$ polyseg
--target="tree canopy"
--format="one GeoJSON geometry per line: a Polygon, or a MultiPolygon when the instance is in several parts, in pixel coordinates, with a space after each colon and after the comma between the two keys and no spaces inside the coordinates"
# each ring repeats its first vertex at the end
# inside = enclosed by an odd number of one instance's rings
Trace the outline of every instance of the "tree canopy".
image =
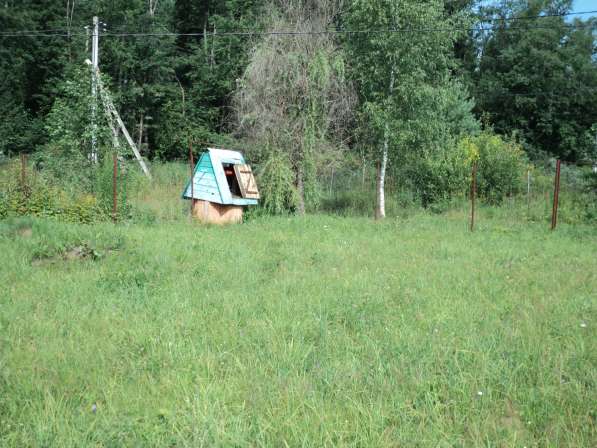
{"type": "MultiPolygon", "coordinates": [[[[321,52],[310,52],[307,61],[284,54],[290,42],[316,43],[325,37],[329,43],[326,59],[343,62],[345,74],[356,89],[358,100],[351,103],[351,115],[357,119],[350,137],[341,137],[350,149],[367,146],[381,151],[386,136],[391,157],[434,152],[448,136],[474,132],[479,120],[501,134],[518,138],[531,158],[559,157],[571,162],[596,159],[597,99],[596,19],[571,19],[571,0],[514,0],[490,7],[481,1],[347,0],[312,1],[302,0],[198,0],[100,0],[93,2],[78,0],[5,0],[0,6],[0,114],[0,150],[3,154],[38,151],[51,141],[52,108],[65,106],[64,85],[89,56],[91,18],[97,14],[102,22],[100,41],[100,70],[106,74],[122,118],[147,157],[170,160],[185,155],[188,139],[224,143],[238,137],[235,99],[245,87],[241,81],[256,63],[256,50],[277,42],[274,51],[283,56],[267,59],[281,73],[315,66],[321,52]],[[304,23],[284,12],[297,7],[307,15],[304,23]],[[274,15],[287,18],[272,29],[274,15]],[[288,34],[305,29],[307,34],[288,34]]],[[[313,90],[297,89],[307,102],[313,90]]],[[[335,106],[324,101],[325,108],[335,106]]]]}

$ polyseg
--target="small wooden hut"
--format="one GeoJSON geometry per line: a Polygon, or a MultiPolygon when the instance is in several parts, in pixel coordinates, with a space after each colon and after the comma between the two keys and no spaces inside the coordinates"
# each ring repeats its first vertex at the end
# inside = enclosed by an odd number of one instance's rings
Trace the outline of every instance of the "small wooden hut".
{"type": "Polygon", "coordinates": [[[244,158],[240,152],[221,149],[209,148],[201,156],[194,169],[192,179],[187,183],[182,197],[193,201],[193,216],[203,222],[216,224],[237,223],[242,221],[243,207],[258,204],[259,194],[250,166],[246,164],[244,158]]]}

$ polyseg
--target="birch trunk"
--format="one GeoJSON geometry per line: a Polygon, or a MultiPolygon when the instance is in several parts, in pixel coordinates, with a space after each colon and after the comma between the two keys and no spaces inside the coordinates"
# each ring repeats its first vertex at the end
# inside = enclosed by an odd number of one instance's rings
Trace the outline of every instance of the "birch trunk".
{"type": "MultiPolygon", "coordinates": [[[[377,206],[375,215],[376,219],[382,219],[386,217],[385,208],[385,180],[388,158],[389,136],[389,125],[386,117],[384,132],[384,137],[381,162],[378,166],[377,185],[377,206]]],[[[389,89],[389,98],[392,95],[394,87],[394,70],[392,67],[389,89]]]]}

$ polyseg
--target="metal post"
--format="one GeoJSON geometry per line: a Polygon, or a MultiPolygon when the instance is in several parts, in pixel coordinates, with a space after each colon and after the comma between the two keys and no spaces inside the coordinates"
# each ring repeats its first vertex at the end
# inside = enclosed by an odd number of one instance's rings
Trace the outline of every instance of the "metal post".
{"type": "Polygon", "coordinates": [[[191,191],[190,210],[190,214],[192,220],[193,214],[193,208],[195,200],[194,197],[194,159],[191,139],[189,139],[189,149],[190,171],[190,175],[191,173],[190,180],[191,191]]]}
{"type": "Polygon", "coordinates": [[[557,225],[557,217],[559,201],[560,177],[561,161],[557,159],[556,168],[556,172],[554,184],[554,192],[552,213],[551,230],[555,229],[557,225]]]}
{"type": "Polygon", "coordinates": [[[117,155],[114,151],[113,156],[113,209],[112,214],[113,222],[116,223],[117,221],[117,178],[118,170],[117,155]]]}
{"type": "Polygon", "coordinates": [[[470,228],[471,233],[474,231],[475,211],[476,188],[477,161],[475,159],[472,166],[472,171],[471,194],[471,209],[470,228]]]}
{"type": "Polygon", "coordinates": [[[97,140],[97,100],[97,77],[99,61],[99,20],[97,16],[93,16],[92,53],[91,55],[92,59],[92,102],[91,113],[92,129],[90,161],[93,163],[97,163],[98,159],[97,140]]]}

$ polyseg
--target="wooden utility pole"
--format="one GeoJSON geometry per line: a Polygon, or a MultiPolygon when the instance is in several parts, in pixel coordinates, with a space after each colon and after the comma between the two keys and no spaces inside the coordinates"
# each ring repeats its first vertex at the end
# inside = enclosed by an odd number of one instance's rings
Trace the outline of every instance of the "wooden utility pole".
{"type": "Polygon", "coordinates": [[[97,99],[98,87],[97,83],[99,59],[99,20],[97,16],[93,16],[92,48],[91,53],[92,69],[92,104],[91,113],[92,129],[90,161],[93,163],[97,163],[98,159],[97,136],[98,132],[97,119],[97,99]]]}
{"type": "Polygon", "coordinates": [[[109,94],[102,84],[99,71],[99,20],[97,16],[93,16],[92,53],[92,58],[91,62],[92,70],[92,148],[90,156],[90,160],[96,164],[98,160],[97,140],[98,130],[97,121],[98,93],[100,93],[112,132],[115,149],[119,149],[118,135],[112,121],[113,117],[116,121],[146,176],[151,179],[151,175],[148,169],[117,111],[109,94]]]}
{"type": "MultiPolygon", "coordinates": [[[[107,114],[115,119],[123,134],[140,165],[145,175],[151,180],[151,175],[141,155],[127,130],[125,125],[115,107],[108,91],[103,85],[99,76],[99,69],[97,75],[98,86],[107,114]]],[[[119,146],[115,128],[111,124],[113,135],[115,142],[115,146],[119,146]]],[[[108,121],[111,123],[111,117],[108,121]]]]}

